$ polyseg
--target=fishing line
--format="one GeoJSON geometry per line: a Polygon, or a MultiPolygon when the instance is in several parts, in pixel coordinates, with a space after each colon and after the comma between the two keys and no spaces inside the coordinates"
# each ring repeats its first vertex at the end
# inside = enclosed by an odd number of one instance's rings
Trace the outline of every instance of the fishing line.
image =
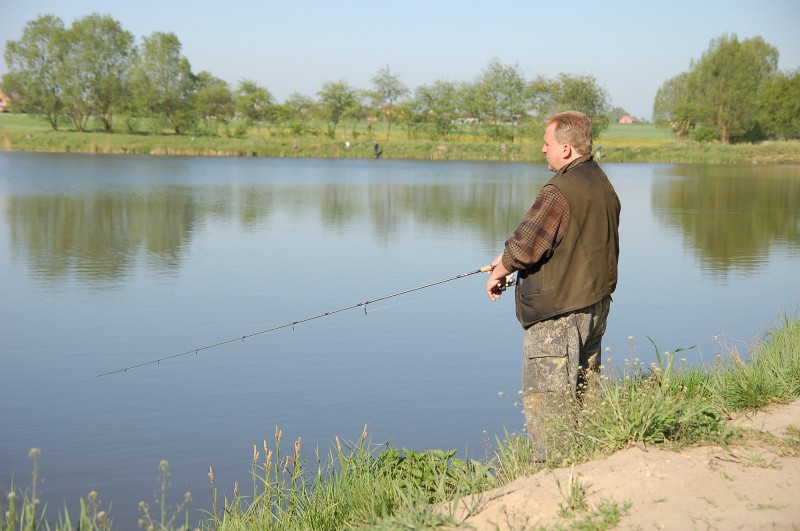
{"type": "Polygon", "coordinates": [[[271,328],[225,340],[212,344],[168,356],[100,374],[96,377],[102,377],[154,364],[159,364],[164,361],[200,352],[257,336],[290,327],[294,330],[296,325],[326,317],[349,310],[363,307],[366,316],[367,314],[367,306],[371,304],[459,279],[480,273],[492,271],[493,266],[484,266],[482,268],[437,281],[355,304],[275,326],[271,328]]]}

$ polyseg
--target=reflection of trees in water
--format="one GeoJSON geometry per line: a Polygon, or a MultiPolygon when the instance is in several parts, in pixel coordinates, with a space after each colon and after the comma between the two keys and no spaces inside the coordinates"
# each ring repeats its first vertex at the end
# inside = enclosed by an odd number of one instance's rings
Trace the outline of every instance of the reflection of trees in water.
{"type": "Polygon", "coordinates": [[[654,184],[651,202],[656,218],[667,225],[679,228],[696,251],[701,262],[713,271],[726,271],[734,268],[750,271],[762,264],[775,244],[800,249],[800,183],[795,169],[772,166],[768,167],[683,165],[671,168],[682,178],[659,180],[654,184]]]}
{"type": "MultiPolygon", "coordinates": [[[[380,244],[387,245],[410,226],[448,233],[474,233],[493,249],[508,237],[550,174],[525,168],[510,176],[505,167],[502,175],[481,174],[479,178],[462,181],[459,171],[425,181],[374,180],[351,182],[339,179],[328,182],[278,180],[217,182],[209,185],[146,185],[120,190],[92,190],[84,195],[10,195],[6,211],[12,242],[21,257],[27,255],[32,269],[45,278],[75,275],[80,279],[98,281],[105,284],[125,276],[141,262],[147,267],[166,272],[178,272],[192,238],[211,222],[247,229],[256,228],[276,213],[304,228],[319,223],[319,230],[307,238],[316,238],[332,232],[347,232],[358,226],[368,228],[380,244]]],[[[735,267],[747,271],[756,269],[775,245],[800,248],[800,184],[796,168],[775,166],[659,165],[653,170],[660,173],[653,186],[652,209],[661,223],[680,229],[707,270],[724,272],[735,267]]]]}
{"type": "Polygon", "coordinates": [[[194,203],[188,199],[184,190],[177,188],[165,188],[154,194],[140,195],[133,194],[117,195],[100,193],[86,196],[46,195],[16,196],[9,199],[7,214],[13,246],[26,250],[33,269],[45,277],[60,277],[73,273],[80,278],[105,281],[120,278],[135,265],[140,252],[145,251],[149,265],[158,269],[169,270],[179,266],[181,252],[195,219],[194,203]]]}
{"type": "Polygon", "coordinates": [[[255,226],[279,212],[306,225],[309,221],[320,223],[320,232],[345,231],[357,224],[369,226],[378,241],[386,244],[409,223],[419,226],[473,231],[493,245],[505,239],[529,206],[544,181],[532,179],[510,184],[505,182],[454,184],[385,183],[351,184],[334,183],[304,186],[259,184],[205,186],[150,186],[140,193],[99,191],[84,195],[45,195],[11,196],[6,214],[14,246],[28,256],[32,269],[45,278],[58,278],[74,274],[80,279],[106,283],[126,276],[142,259],[147,267],[166,272],[178,271],[191,238],[208,222],[239,224],[246,228],[255,226]]]}

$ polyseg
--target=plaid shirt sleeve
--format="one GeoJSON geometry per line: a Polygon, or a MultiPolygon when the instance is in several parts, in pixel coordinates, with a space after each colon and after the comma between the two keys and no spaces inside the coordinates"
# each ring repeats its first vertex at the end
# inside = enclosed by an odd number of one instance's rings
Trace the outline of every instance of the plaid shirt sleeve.
{"type": "Polygon", "coordinates": [[[552,185],[545,185],[540,192],[535,201],[515,230],[511,238],[506,243],[502,258],[503,265],[511,272],[529,269],[537,263],[550,257],[563,238],[568,226],[570,217],[569,206],[566,198],[558,188],[552,185]]]}

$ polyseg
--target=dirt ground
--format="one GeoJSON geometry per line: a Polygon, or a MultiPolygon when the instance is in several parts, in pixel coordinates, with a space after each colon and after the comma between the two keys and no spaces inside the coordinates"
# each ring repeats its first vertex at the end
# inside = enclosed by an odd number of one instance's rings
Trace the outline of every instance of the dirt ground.
{"type": "Polygon", "coordinates": [[[766,411],[736,419],[735,425],[767,433],[751,437],[726,448],[715,446],[695,447],[674,451],[651,447],[633,447],[620,451],[605,459],[583,463],[574,467],[543,471],[461,503],[462,529],[492,530],[581,529],[603,529],[607,527],[583,527],[579,525],[600,520],[598,504],[623,508],[629,505],[614,529],[629,530],[671,529],[676,530],[800,530],[800,449],[797,444],[800,421],[800,400],[789,405],[773,407],[766,411]],[[565,515],[571,484],[584,491],[587,508],[565,515]],[[793,438],[794,445],[771,444],[769,434],[784,439],[793,438]],[[471,506],[472,516],[467,516],[466,506],[471,506]],[[793,426],[792,434],[787,435],[788,426],[793,426]]]}

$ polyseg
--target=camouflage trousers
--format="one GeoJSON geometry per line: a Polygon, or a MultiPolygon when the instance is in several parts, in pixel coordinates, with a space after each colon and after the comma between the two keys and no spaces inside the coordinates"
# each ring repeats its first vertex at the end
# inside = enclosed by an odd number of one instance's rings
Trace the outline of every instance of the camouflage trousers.
{"type": "Polygon", "coordinates": [[[524,411],[528,436],[534,444],[536,460],[546,460],[547,424],[563,419],[567,404],[574,401],[582,389],[599,370],[601,359],[601,341],[606,329],[606,323],[612,299],[608,296],[600,301],[586,308],[534,324],[524,331],[523,346],[523,372],[522,384],[524,411]]]}

